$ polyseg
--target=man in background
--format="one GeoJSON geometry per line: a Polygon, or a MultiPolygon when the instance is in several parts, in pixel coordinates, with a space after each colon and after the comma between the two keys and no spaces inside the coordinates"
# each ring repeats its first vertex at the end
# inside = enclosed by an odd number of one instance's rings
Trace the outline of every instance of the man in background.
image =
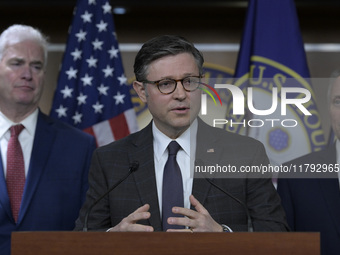
{"type": "Polygon", "coordinates": [[[321,178],[314,177],[312,172],[308,178],[297,178],[293,175],[288,178],[283,178],[279,176],[278,183],[278,192],[282,200],[282,203],[287,215],[287,220],[289,225],[293,231],[304,232],[320,232],[321,244],[321,255],[335,255],[340,254],[340,187],[339,189],[340,148],[340,71],[332,73],[330,85],[328,91],[328,107],[333,131],[337,137],[336,141],[325,150],[311,153],[286,163],[286,165],[295,165],[304,173],[308,173],[309,169],[319,166],[327,166],[327,172],[322,174],[321,178]]]}
{"type": "Polygon", "coordinates": [[[42,95],[47,57],[47,42],[44,36],[36,29],[29,26],[19,25],[13,25],[6,29],[0,36],[0,149],[1,153],[0,168],[0,253],[4,255],[10,255],[10,236],[13,231],[25,231],[72,230],[80,208],[84,200],[88,184],[87,179],[90,160],[95,147],[95,142],[94,138],[61,122],[53,120],[41,112],[38,107],[39,101],[42,95]]]}
{"type": "Polygon", "coordinates": [[[211,127],[203,122],[198,116],[201,104],[201,80],[203,76],[203,56],[192,44],[182,37],[165,35],[154,38],[144,44],[135,59],[134,69],[136,80],[133,85],[141,100],[147,104],[153,119],[149,125],[142,130],[127,137],[100,148],[94,154],[89,176],[89,189],[86,200],[76,224],[76,230],[80,230],[84,227],[86,215],[88,215],[88,229],[110,231],[162,231],[211,232],[249,231],[252,225],[255,231],[287,231],[287,226],[284,212],[270,178],[250,178],[246,173],[238,178],[218,178],[211,180],[207,178],[199,178],[194,171],[194,162],[201,166],[206,165],[235,166],[238,170],[242,166],[268,164],[268,159],[262,144],[254,139],[227,132],[221,129],[211,127]],[[126,175],[134,162],[139,162],[139,167],[108,195],[98,202],[89,214],[89,210],[98,198],[126,175]]]}

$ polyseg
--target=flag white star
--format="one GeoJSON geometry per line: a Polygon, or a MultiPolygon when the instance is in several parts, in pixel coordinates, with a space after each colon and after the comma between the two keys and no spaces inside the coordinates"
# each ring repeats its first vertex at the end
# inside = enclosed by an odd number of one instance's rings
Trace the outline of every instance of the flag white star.
{"type": "Polygon", "coordinates": [[[119,51],[117,48],[116,50],[114,46],[112,46],[110,50],[107,52],[110,54],[110,58],[117,58],[118,57],[118,53],[119,51]]]}
{"type": "Polygon", "coordinates": [[[96,24],[97,27],[99,32],[106,31],[107,29],[107,25],[109,24],[105,23],[102,19],[100,22],[101,23],[96,24]]]}
{"type": "Polygon", "coordinates": [[[81,59],[81,57],[82,51],[77,48],[72,52],[71,53],[72,57],[73,55],[73,60],[76,61],[77,59],[81,59]]]}
{"type": "Polygon", "coordinates": [[[107,90],[110,88],[108,86],[104,86],[104,84],[102,84],[98,87],[97,88],[98,90],[100,95],[104,95],[107,96],[108,95],[107,90]]]}
{"type": "Polygon", "coordinates": [[[76,111],[74,116],[71,118],[74,120],[74,124],[77,124],[82,122],[81,119],[83,115],[80,113],[77,112],[79,111],[76,111]]]}
{"type": "Polygon", "coordinates": [[[78,42],[85,41],[86,39],[87,32],[86,32],[81,29],[77,34],[76,32],[75,36],[78,38],[78,42]]]}
{"type": "Polygon", "coordinates": [[[64,99],[68,97],[72,98],[72,94],[73,90],[74,89],[70,88],[66,85],[64,89],[60,91],[63,95],[63,97],[64,99]]]}
{"type": "Polygon", "coordinates": [[[87,95],[82,94],[84,93],[79,93],[81,94],[77,97],[78,103],[78,105],[85,104],[86,104],[87,95]]]}
{"type": "Polygon", "coordinates": [[[97,67],[97,65],[98,59],[95,59],[92,55],[90,58],[85,61],[88,63],[88,67],[90,68],[91,67],[97,67]]]}
{"type": "Polygon", "coordinates": [[[87,85],[92,86],[92,81],[93,77],[91,77],[86,73],[84,77],[80,79],[83,81],[83,85],[85,86],[87,85]]]}
{"type": "Polygon", "coordinates": [[[96,5],[96,0],[89,0],[88,3],[89,5],[93,4],[96,5]]]}
{"type": "Polygon", "coordinates": [[[120,77],[117,77],[118,81],[119,79],[120,85],[122,85],[126,84],[127,80],[127,79],[123,73],[120,77]]]}
{"type": "Polygon", "coordinates": [[[110,4],[108,3],[110,2],[106,2],[105,5],[102,6],[104,14],[106,13],[110,13],[111,12],[111,8],[112,8],[110,4]]]}
{"type": "Polygon", "coordinates": [[[86,11],[82,16],[81,14],[81,18],[82,18],[84,23],[88,22],[91,23],[92,22],[91,18],[92,19],[93,14],[88,13],[88,11],[86,11]]]}
{"type": "Polygon", "coordinates": [[[109,76],[111,76],[112,78],[113,74],[114,68],[111,68],[108,64],[106,68],[101,71],[103,71],[105,75],[104,74],[105,78],[109,76]]]}
{"type": "Polygon", "coordinates": [[[102,108],[105,106],[102,104],[100,104],[97,100],[96,104],[92,105],[93,109],[94,107],[95,113],[102,113],[102,108]]]}
{"type": "Polygon", "coordinates": [[[77,74],[78,70],[74,69],[72,68],[74,67],[69,67],[71,68],[67,71],[66,72],[67,75],[69,80],[72,78],[76,78],[75,79],[77,78],[77,74]]]}
{"type": "Polygon", "coordinates": [[[117,105],[120,103],[124,104],[124,100],[125,94],[121,94],[118,90],[117,95],[116,95],[112,97],[116,100],[115,103],[117,105]]]}
{"type": "Polygon", "coordinates": [[[62,106],[64,105],[60,105],[58,109],[54,110],[58,113],[58,118],[60,118],[64,116],[65,117],[67,117],[66,110],[67,112],[67,108],[65,107],[62,106]]]}
{"type": "Polygon", "coordinates": [[[102,50],[102,48],[103,42],[98,40],[98,38],[96,38],[96,40],[92,42],[94,49],[95,51],[97,49],[102,50]]]}

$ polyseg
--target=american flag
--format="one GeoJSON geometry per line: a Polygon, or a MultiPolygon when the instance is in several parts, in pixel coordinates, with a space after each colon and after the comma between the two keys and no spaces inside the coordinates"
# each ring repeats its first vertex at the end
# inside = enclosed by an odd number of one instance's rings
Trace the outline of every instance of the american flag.
{"type": "Polygon", "coordinates": [[[95,136],[98,146],[101,146],[121,138],[129,134],[138,130],[136,116],[132,103],[126,76],[125,77],[113,21],[112,8],[108,0],[78,0],[74,13],[73,21],[69,32],[69,36],[58,80],[58,84],[56,90],[50,115],[55,118],[59,119],[66,122],[95,136]]]}

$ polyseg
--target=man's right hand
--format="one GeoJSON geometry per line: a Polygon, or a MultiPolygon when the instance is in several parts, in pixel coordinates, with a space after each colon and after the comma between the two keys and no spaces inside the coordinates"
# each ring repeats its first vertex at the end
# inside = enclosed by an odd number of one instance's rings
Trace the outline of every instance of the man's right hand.
{"type": "Polygon", "coordinates": [[[136,223],[140,220],[144,220],[149,219],[151,215],[149,211],[150,207],[149,204],[146,204],[141,207],[140,207],[135,211],[122,220],[119,224],[114,227],[110,228],[108,232],[152,232],[154,231],[153,227],[149,226],[142,225],[136,223]]]}

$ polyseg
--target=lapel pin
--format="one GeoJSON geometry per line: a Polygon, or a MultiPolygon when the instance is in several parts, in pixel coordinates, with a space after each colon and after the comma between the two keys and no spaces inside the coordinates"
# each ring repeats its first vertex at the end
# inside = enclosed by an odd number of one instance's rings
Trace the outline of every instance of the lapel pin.
{"type": "Polygon", "coordinates": [[[213,153],[214,152],[214,148],[211,148],[207,150],[207,153],[213,153]]]}

